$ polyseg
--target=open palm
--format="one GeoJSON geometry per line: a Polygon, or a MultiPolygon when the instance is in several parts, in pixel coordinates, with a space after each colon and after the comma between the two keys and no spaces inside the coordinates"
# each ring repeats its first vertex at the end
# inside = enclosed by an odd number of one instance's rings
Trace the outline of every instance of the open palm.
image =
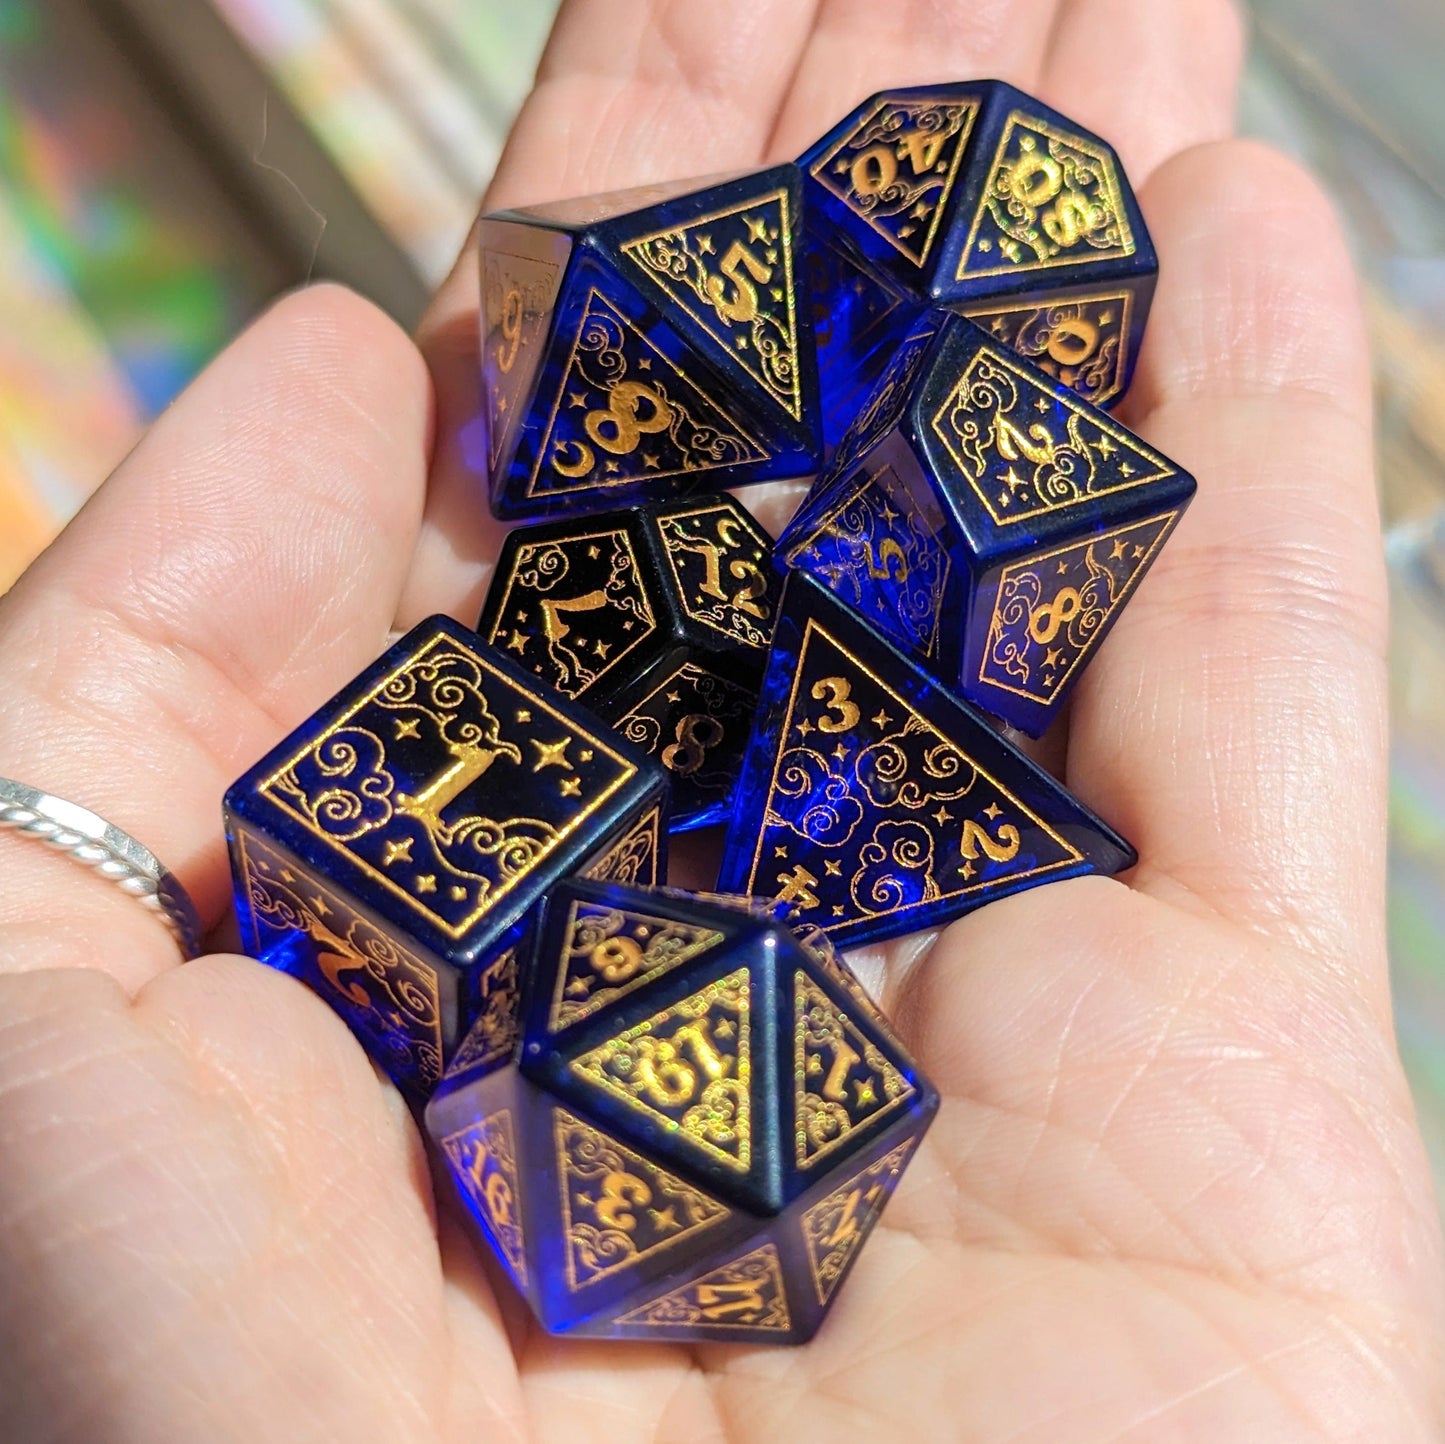
{"type": "MultiPolygon", "coordinates": [[[[933,1130],[820,1336],[804,1350],[557,1343],[530,1327],[436,1208],[415,1126],[334,1015],[293,980],[230,955],[187,965],[142,910],[33,844],[0,834],[0,1437],[22,1441],[786,1440],[1155,1441],[1429,1440],[1443,1427],[1441,1253],[1428,1177],[1391,1037],[1383,934],[1384,600],[1372,481],[1367,355],[1351,271],[1327,205],[1297,170],[1228,135],[1241,36],[1227,0],[652,0],[572,0],[497,177],[490,204],[522,203],[790,157],[872,89],[989,74],[1015,81],[1116,142],[1144,200],[1164,271],[1128,420],[1200,478],[1200,498],[1080,688],[1056,760],[1071,787],[1137,843],[1143,861],[1127,882],[1079,879],[1011,898],[880,958],[890,1010],[946,1100],[933,1130]]],[[[95,807],[176,866],[212,922],[228,905],[218,800],[226,784],[381,650],[388,632],[436,609],[474,617],[496,539],[467,460],[476,399],[476,279],[465,257],[412,344],[363,301],[327,287],[285,300],[195,383],[0,608],[0,771],[95,807]]],[[[750,493],[776,523],[797,487],[750,493]]]]}

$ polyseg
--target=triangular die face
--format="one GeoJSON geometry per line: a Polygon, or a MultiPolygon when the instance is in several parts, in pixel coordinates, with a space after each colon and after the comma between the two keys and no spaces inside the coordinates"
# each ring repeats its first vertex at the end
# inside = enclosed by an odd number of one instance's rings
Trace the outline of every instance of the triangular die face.
{"type": "Polygon", "coordinates": [[[487,383],[489,460],[493,471],[499,466],[507,438],[515,426],[541,358],[541,345],[559,288],[561,269],[557,263],[511,253],[498,244],[486,246],[481,255],[482,287],[482,360],[487,383]]]}
{"type": "Polygon", "coordinates": [[[892,466],[870,457],[857,476],[833,489],[816,521],[810,520],[788,552],[788,562],[826,580],[832,591],[853,606],[901,646],[927,659],[936,656],[951,562],[941,534],[944,523],[937,503],[929,493],[916,498],[892,466]]]}
{"type": "Polygon", "coordinates": [[[589,289],[570,348],[562,382],[551,408],[528,487],[528,496],[601,492],[629,484],[767,461],[769,453],[745,426],[682,367],[673,361],[596,288],[589,289]]]}
{"type": "Polygon", "coordinates": [[[794,980],[795,1162],[800,1170],[812,1169],[846,1147],[859,1132],[904,1107],[917,1090],[895,1061],[859,1030],[849,1017],[800,970],[794,980]]]}
{"type": "Polygon", "coordinates": [[[1046,706],[1062,695],[1140,582],[1181,515],[1174,510],[1005,567],[1000,577],[978,680],[984,688],[995,688],[1046,706]]]}
{"type": "Polygon", "coordinates": [[[635,911],[575,900],[569,910],[547,1026],[553,1034],[575,1025],[684,964],[702,956],[726,941],[722,932],[703,926],[696,926],[635,911]]]}
{"type": "Polygon", "coordinates": [[[788,192],[778,187],[683,225],[639,236],[622,244],[622,251],[647,281],[662,291],[717,343],[734,367],[758,384],[795,419],[803,417],[798,351],[798,297],[792,241],[793,220],[788,192]]]}
{"type": "Polygon", "coordinates": [[[751,1041],[752,1005],[749,971],[742,968],[569,1061],[568,1071],[574,1081],[622,1105],[659,1132],[654,1146],[686,1164],[719,1163],[740,1176],[748,1173],[752,1159],[751,1041]]]}
{"type": "Polygon", "coordinates": [[[1012,112],[1005,126],[958,267],[957,280],[1016,275],[1128,258],[1137,247],[1125,203],[1121,173],[1113,154],[1104,146],[1021,111],[1012,112]]]}
{"type": "Polygon", "coordinates": [[[925,265],[938,235],[980,107],[978,99],[918,98],[897,102],[882,98],[866,112],[854,128],[810,166],[810,174],[886,241],[918,267],[925,265]]]}
{"type": "Polygon", "coordinates": [[[444,1138],[442,1146],[457,1183],[488,1236],[500,1258],[522,1291],[529,1286],[522,1215],[515,1133],[511,1111],[504,1108],[444,1138]]]}
{"type": "Polygon", "coordinates": [[[626,526],[581,526],[542,541],[521,542],[511,554],[510,567],[487,640],[570,697],[578,697],[608,677],[618,675],[658,631],[658,622],[648,595],[631,530],[626,526]]]}
{"type": "Polygon", "coordinates": [[[1129,339],[1133,329],[1134,297],[1127,289],[1106,289],[1095,295],[965,307],[961,311],[998,341],[1074,391],[1093,406],[1106,406],[1122,393],[1129,370],[1129,339]]]}
{"type": "Polygon", "coordinates": [[[846,937],[856,925],[888,921],[890,933],[907,931],[909,914],[956,900],[965,912],[972,897],[1008,884],[1011,890],[1077,867],[1084,855],[976,760],[972,730],[980,743],[998,744],[990,728],[959,710],[959,734],[949,738],[925,719],[824,624],[811,617],[806,620],[758,836],[744,885],[748,892],[795,905],[802,920],[846,937]]]}
{"type": "Polygon", "coordinates": [[[660,881],[663,826],[661,808],[653,806],[628,831],[622,838],[582,872],[582,876],[592,880],[615,882],[637,887],[655,886],[660,881]]]}
{"type": "Polygon", "coordinates": [[[616,1324],[661,1331],[711,1330],[746,1331],[785,1335],[793,1330],[778,1249],[768,1243],[742,1257],[703,1273],[697,1278],[619,1316],[616,1324]]]}
{"type": "Polygon", "coordinates": [[[801,1215],[800,1224],[817,1298],[821,1305],[828,1304],[895,1190],[915,1146],[915,1139],[910,1139],[854,1175],[801,1215]]]}
{"type": "Polygon", "coordinates": [[[1117,424],[1070,393],[1061,391],[1004,350],[987,344],[975,352],[932,421],[932,429],[996,526],[1003,528],[1179,475],[1175,467],[1117,424]]]}
{"type": "Polygon", "coordinates": [[[664,1256],[670,1257],[680,1244],[693,1248],[699,1236],[730,1218],[729,1208],[629,1149],[613,1137],[559,1108],[554,1115],[556,1174],[562,1205],[566,1276],[569,1289],[574,1293],[605,1278],[617,1281],[664,1256]]]}

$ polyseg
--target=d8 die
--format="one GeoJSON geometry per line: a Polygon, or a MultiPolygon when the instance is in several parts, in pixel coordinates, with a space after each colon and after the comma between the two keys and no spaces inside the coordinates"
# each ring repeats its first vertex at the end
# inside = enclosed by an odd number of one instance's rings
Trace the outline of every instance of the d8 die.
{"type": "Polygon", "coordinates": [[[490,215],[481,221],[482,364],[493,512],[502,518],[529,518],[674,496],[696,490],[812,473],[821,459],[816,367],[803,296],[801,186],[796,167],[781,166],[703,185],[693,181],[490,215]]]}
{"type": "Polygon", "coordinates": [[[561,696],[506,661],[468,631],[439,616],[416,628],[236,783],[224,801],[244,946],[257,958],[306,982],[341,1015],[399,1086],[423,1096],[436,1084],[448,1057],[509,968],[539,899],[559,878],[579,870],[654,882],[665,842],[665,781],[660,770],[561,696]]]}
{"type": "Polygon", "coordinates": [[[748,735],[781,584],[771,560],[772,540],[732,496],[716,494],[660,505],[516,529],[507,536],[479,624],[481,635],[570,697],[577,698],[665,767],[672,778],[672,830],[701,826],[724,816],[748,735]]]}
{"type": "Polygon", "coordinates": [[[867,618],[981,707],[1035,737],[1045,730],[1171,533],[1196,490],[1191,477],[1096,408],[965,319],[934,311],[909,334],[867,408],[779,541],[779,557],[824,579],[867,618]]]}
{"type": "Polygon", "coordinates": [[[1146,226],[1115,152],[1106,143],[1026,94],[1002,82],[984,81],[885,92],[869,98],[800,158],[808,209],[807,251],[816,317],[826,443],[830,451],[863,404],[897,343],[925,306],[944,305],[978,319],[994,335],[1098,405],[1112,404],[1128,387],[1153,294],[1158,265],[1146,226]]]}
{"type": "Polygon", "coordinates": [[[781,922],[673,892],[570,882],[550,899],[533,959],[492,1026],[474,1033],[427,1109],[426,1126],[472,1223],[545,1327],[559,1334],[655,1340],[800,1343],[815,1332],[937,1108],[937,1097],[881,1014],[831,951],[802,945],[781,922]]]}
{"type": "Polygon", "coordinates": [[[752,741],[738,786],[718,888],[777,900],[840,947],[859,946],[938,926],[1009,893],[1083,874],[1117,874],[1136,861],[1132,847],[1004,738],[976,710],[947,692],[884,637],[807,575],[795,572],[787,582],[752,741]]]}

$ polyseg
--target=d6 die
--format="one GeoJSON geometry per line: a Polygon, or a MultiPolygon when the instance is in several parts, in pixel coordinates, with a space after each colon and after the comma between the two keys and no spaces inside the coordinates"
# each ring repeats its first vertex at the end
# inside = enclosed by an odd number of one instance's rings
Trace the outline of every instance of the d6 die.
{"type": "Polygon", "coordinates": [[[781,166],[703,185],[694,181],[494,214],[481,221],[482,362],[492,509],[500,517],[527,518],[674,496],[699,489],[812,473],[821,458],[816,368],[802,285],[801,183],[795,166],[781,166]]]}
{"type": "Polygon", "coordinates": [[[255,957],[306,982],[343,1017],[398,1085],[415,1095],[428,1094],[526,932],[536,902],[559,878],[578,870],[654,882],[665,842],[665,781],[659,769],[567,701],[446,618],[431,618],[408,635],[230,788],[224,804],[244,944],[255,957]]]}
{"type": "Polygon", "coordinates": [[[569,696],[577,698],[668,769],[672,778],[672,830],[701,826],[724,816],[749,731],[781,583],[771,561],[772,540],[732,496],[716,494],[671,503],[516,529],[506,538],[479,625],[482,636],[569,696]]]}
{"type": "Polygon", "coordinates": [[[826,444],[831,451],[863,403],[898,341],[926,305],[944,305],[979,319],[994,335],[1098,405],[1112,404],[1128,387],[1153,294],[1158,265],[1146,226],[1116,154],[1106,143],[1026,94],[1002,82],[982,81],[884,92],[869,98],[800,158],[808,210],[807,250],[816,316],[826,444]]]}
{"type": "Polygon", "coordinates": [[[840,947],[863,946],[943,924],[1007,894],[1078,875],[1118,873],[1136,861],[1132,847],[1004,738],[977,711],[945,690],[870,625],[807,575],[795,572],[787,581],[756,723],[736,792],[718,888],[777,900],[840,947]]]}
{"type": "Polygon", "coordinates": [[[906,338],[869,404],[780,540],[779,557],[830,582],[860,612],[979,706],[1035,737],[1046,729],[1195,494],[1195,480],[1107,416],[964,318],[933,311],[906,338]]]}
{"type": "Polygon", "coordinates": [[[802,1342],[815,1332],[937,1108],[937,1096],[864,991],[830,951],[801,943],[778,921],[673,892],[571,882],[551,898],[532,962],[490,1026],[470,1039],[426,1111],[427,1128],[472,1223],[546,1328],[557,1333],[659,1341],[802,1342]]]}

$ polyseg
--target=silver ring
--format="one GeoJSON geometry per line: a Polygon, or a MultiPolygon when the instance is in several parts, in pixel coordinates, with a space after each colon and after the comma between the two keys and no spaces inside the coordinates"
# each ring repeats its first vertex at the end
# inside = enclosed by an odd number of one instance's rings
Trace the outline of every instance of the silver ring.
{"type": "Polygon", "coordinates": [[[0,776],[0,829],[8,828],[49,845],[94,870],[151,911],[172,934],[187,961],[199,956],[201,937],[200,916],[183,886],[158,858],[132,836],[81,806],[0,776]]]}

